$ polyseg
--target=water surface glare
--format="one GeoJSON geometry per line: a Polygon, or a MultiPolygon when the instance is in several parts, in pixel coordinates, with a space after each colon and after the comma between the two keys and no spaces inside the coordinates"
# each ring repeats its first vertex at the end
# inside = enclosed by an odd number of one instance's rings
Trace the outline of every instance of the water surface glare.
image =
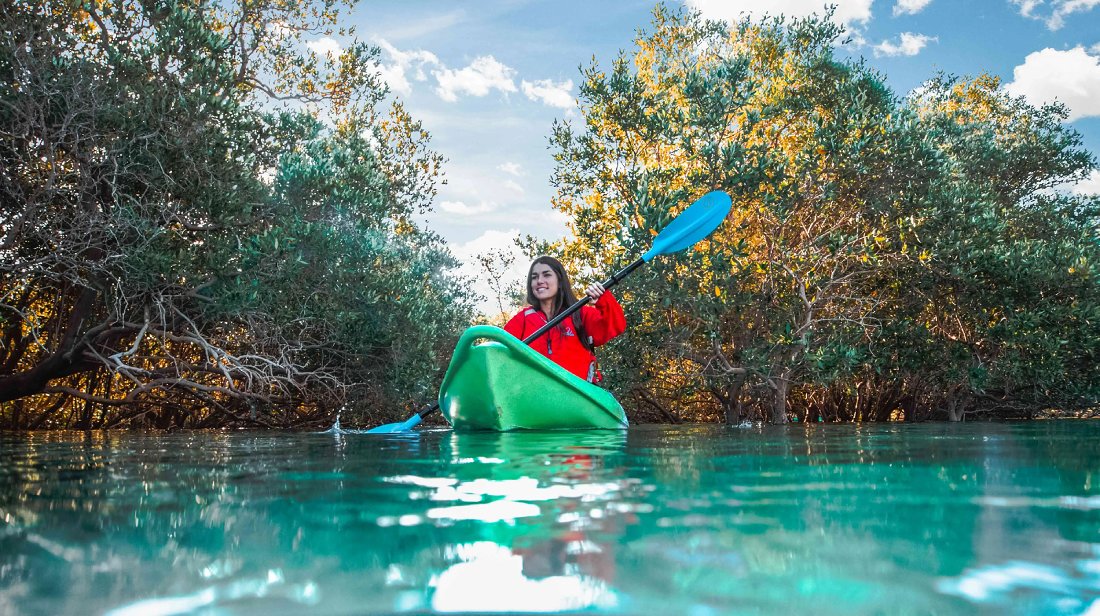
{"type": "Polygon", "coordinates": [[[1062,421],[1011,424],[821,425],[776,427],[642,426],[622,432],[463,434],[434,429],[413,435],[225,433],[43,433],[0,435],[0,614],[219,614],[584,611],[623,614],[813,613],[818,614],[1100,613],[1100,422],[1062,421]]]}

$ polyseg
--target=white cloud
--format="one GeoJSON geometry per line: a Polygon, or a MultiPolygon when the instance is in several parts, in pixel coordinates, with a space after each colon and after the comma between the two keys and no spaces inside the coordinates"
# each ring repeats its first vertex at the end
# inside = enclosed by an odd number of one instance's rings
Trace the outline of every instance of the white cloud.
{"type": "Polygon", "coordinates": [[[1100,170],[1094,169],[1087,178],[1077,183],[1072,189],[1072,193],[1079,195],[1100,195],[1100,170]]]}
{"type": "Polygon", "coordinates": [[[783,14],[792,17],[804,17],[815,13],[824,14],[827,5],[836,5],[835,19],[844,25],[865,24],[871,19],[871,7],[874,0],[773,0],[769,2],[761,2],[757,0],[684,0],[685,4],[697,10],[706,18],[736,22],[743,14],[755,17],[783,14]]]}
{"type": "Polygon", "coordinates": [[[1100,0],[1067,0],[1058,3],[1056,8],[1050,19],[1047,20],[1047,25],[1050,30],[1057,30],[1063,26],[1065,18],[1073,13],[1080,12],[1086,12],[1099,5],[1100,5],[1100,0]]]}
{"type": "Polygon", "coordinates": [[[515,70],[499,62],[491,56],[481,56],[476,58],[466,67],[458,70],[444,69],[432,71],[439,84],[436,91],[444,101],[456,102],[459,94],[468,94],[474,96],[484,96],[494,89],[507,93],[517,91],[513,78],[515,70]]]}
{"type": "Polygon", "coordinates": [[[401,94],[407,95],[411,94],[411,85],[406,74],[411,70],[413,79],[417,81],[424,81],[428,78],[424,67],[431,66],[442,66],[435,54],[425,50],[401,51],[384,39],[376,39],[376,42],[393,63],[381,65],[377,67],[382,78],[393,90],[401,94]]]}
{"type": "Polygon", "coordinates": [[[1100,56],[1100,43],[1096,43],[1098,44],[1095,44],[1089,48],[1090,53],[1096,55],[1100,56]]]}
{"type": "Polygon", "coordinates": [[[868,42],[859,30],[852,29],[846,33],[847,37],[849,40],[848,45],[857,49],[862,48],[868,44],[868,42]]]}
{"type": "Polygon", "coordinates": [[[1038,6],[1042,4],[1044,0],[1010,0],[1014,5],[1019,6],[1020,14],[1025,17],[1032,17],[1034,9],[1038,6]]]}
{"type": "Polygon", "coordinates": [[[458,273],[472,280],[472,290],[483,298],[477,307],[484,314],[495,313],[499,311],[495,295],[478,260],[478,255],[493,251],[500,251],[514,258],[502,281],[508,284],[513,282],[520,283],[525,279],[529,265],[527,258],[513,240],[520,235],[519,229],[512,228],[507,230],[488,230],[476,238],[464,243],[451,245],[451,251],[460,264],[458,273]]]}
{"type": "Polygon", "coordinates": [[[522,90],[529,99],[557,108],[570,109],[575,106],[574,98],[571,92],[574,84],[571,80],[556,83],[548,79],[531,82],[524,80],[522,84],[522,90]]]}
{"type": "MultiPolygon", "coordinates": [[[[514,241],[521,234],[516,228],[505,230],[488,230],[473,240],[452,246],[452,251],[457,259],[465,266],[477,267],[476,256],[491,250],[499,250],[517,257],[517,261],[523,261],[522,253],[514,241]]],[[[517,278],[521,280],[525,276],[528,263],[520,262],[515,269],[518,273],[517,278]]]]}
{"type": "Polygon", "coordinates": [[[525,194],[525,189],[520,185],[516,182],[512,180],[506,180],[504,183],[504,187],[515,192],[521,196],[525,194]]]}
{"type": "Polygon", "coordinates": [[[923,10],[932,0],[898,0],[893,10],[893,15],[896,16],[904,14],[916,14],[923,10]]]}
{"type": "Polygon", "coordinates": [[[497,169],[516,177],[523,177],[525,173],[521,165],[517,163],[509,161],[498,166],[497,169]]]}
{"type": "Polygon", "coordinates": [[[404,71],[397,65],[394,64],[388,65],[383,64],[375,66],[380,78],[388,85],[391,91],[407,96],[412,93],[412,87],[405,75],[404,71]]]}
{"type": "Polygon", "coordinates": [[[915,87],[906,95],[909,100],[913,101],[917,101],[921,100],[931,84],[928,80],[915,87]]]}
{"type": "Polygon", "coordinates": [[[930,42],[934,42],[938,41],[938,37],[931,37],[921,34],[917,34],[906,32],[900,35],[899,43],[894,43],[886,39],[881,43],[873,47],[875,56],[915,56],[930,42]]]}
{"type": "Polygon", "coordinates": [[[1029,54],[1021,65],[1014,67],[1013,81],[1005,86],[1005,90],[1014,96],[1024,96],[1032,105],[1040,105],[1058,100],[1069,108],[1068,122],[1081,118],[1100,115],[1100,57],[1090,55],[1082,46],[1063,51],[1048,48],[1029,54]]]}
{"type": "Polygon", "coordinates": [[[1065,23],[1065,19],[1072,14],[1086,12],[1100,5],[1100,0],[1053,0],[1050,5],[1053,10],[1046,16],[1037,13],[1036,9],[1044,5],[1043,0],[1010,0],[1013,4],[1019,7],[1020,14],[1025,17],[1045,21],[1047,28],[1051,30],[1059,30],[1065,23]]]}
{"type": "Polygon", "coordinates": [[[306,46],[315,53],[321,56],[327,56],[335,60],[344,52],[341,45],[335,40],[330,37],[324,37],[314,41],[306,41],[306,46]]]}
{"type": "Polygon", "coordinates": [[[290,37],[294,31],[286,25],[286,23],[282,21],[273,21],[267,25],[267,31],[276,37],[276,38],[281,40],[290,37]]]}
{"type": "Polygon", "coordinates": [[[559,227],[562,231],[557,235],[562,235],[571,219],[568,215],[558,210],[549,208],[539,213],[541,220],[547,221],[548,225],[545,229],[551,229],[555,226],[559,227]]]}
{"type": "Polygon", "coordinates": [[[442,201],[440,204],[440,209],[445,212],[458,215],[476,215],[488,213],[494,211],[497,207],[495,203],[482,202],[474,206],[469,205],[461,201],[442,201]]]}

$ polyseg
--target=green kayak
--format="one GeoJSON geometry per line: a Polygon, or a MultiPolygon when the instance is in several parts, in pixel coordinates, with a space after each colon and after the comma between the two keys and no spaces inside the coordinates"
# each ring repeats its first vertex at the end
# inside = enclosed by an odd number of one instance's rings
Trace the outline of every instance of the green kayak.
{"type": "Polygon", "coordinates": [[[445,417],[456,430],[469,431],[620,429],[627,427],[628,423],[622,407],[610,393],[570,373],[500,328],[488,326],[475,326],[466,330],[460,338],[440,388],[439,403],[445,417]]]}

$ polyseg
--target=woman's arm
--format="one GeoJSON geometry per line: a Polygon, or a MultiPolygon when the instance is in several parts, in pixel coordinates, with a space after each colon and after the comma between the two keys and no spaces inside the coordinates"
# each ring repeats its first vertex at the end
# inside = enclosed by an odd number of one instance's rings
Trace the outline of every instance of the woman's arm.
{"type": "Polygon", "coordinates": [[[625,316],[621,306],[611,292],[603,290],[601,286],[599,297],[592,308],[583,310],[582,317],[586,334],[592,337],[593,346],[598,346],[604,344],[625,331],[626,327],[625,316]]]}

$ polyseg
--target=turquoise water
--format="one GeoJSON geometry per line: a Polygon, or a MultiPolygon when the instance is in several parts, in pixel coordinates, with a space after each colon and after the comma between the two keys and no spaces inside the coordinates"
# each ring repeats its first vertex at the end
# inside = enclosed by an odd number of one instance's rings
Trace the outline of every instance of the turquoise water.
{"type": "Polygon", "coordinates": [[[193,433],[164,435],[55,433],[0,435],[0,614],[334,614],[444,611],[580,611],[677,614],[774,613],[857,614],[1098,613],[1100,604],[1100,421],[1021,424],[635,427],[625,432],[462,434],[434,430],[403,438],[360,434],[193,433]]]}

